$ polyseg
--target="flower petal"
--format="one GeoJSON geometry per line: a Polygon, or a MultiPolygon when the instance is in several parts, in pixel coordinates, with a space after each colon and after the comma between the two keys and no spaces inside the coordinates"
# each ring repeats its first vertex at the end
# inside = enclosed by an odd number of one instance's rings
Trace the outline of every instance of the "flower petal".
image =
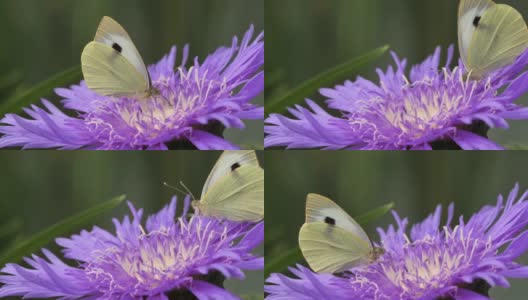
{"type": "MultiPolygon", "coordinates": [[[[17,115],[7,115],[2,121],[5,125],[0,127],[0,133],[5,134],[0,140],[0,147],[45,148],[115,150],[168,150],[166,143],[184,138],[192,131],[211,120],[217,120],[227,128],[244,128],[244,120],[264,120],[263,106],[249,103],[263,92],[264,86],[264,73],[262,69],[264,61],[264,46],[263,33],[254,36],[255,31],[252,25],[246,32],[241,42],[235,37],[229,47],[220,47],[201,64],[196,57],[193,67],[187,68],[186,63],[189,54],[188,46],[184,47],[181,63],[175,69],[177,49],[172,47],[169,54],[165,56],[157,63],[148,67],[153,89],[157,91],[145,97],[129,96],[106,96],[100,95],[89,89],[84,81],[69,88],[56,88],[55,92],[62,97],[64,107],[71,110],[77,117],[69,117],[47,101],[43,101],[49,112],[34,106],[24,111],[32,118],[27,119],[17,115]]],[[[198,134],[190,137],[197,143],[198,148],[228,150],[237,148],[226,141],[198,134]]]]}
{"type": "Polygon", "coordinates": [[[504,150],[504,148],[488,139],[467,131],[459,130],[452,138],[454,142],[456,142],[462,149],[467,150],[504,150]]]}
{"type": "Polygon", "coordinates": [[[264,127],[267,134],[265,138],[265,147],[282,146],[286,146],[289,148],[300,148],[321,147],[334,150],[346,148],[358,142],[351,137],[347,137],[347,130],[340,126],[342,120],[334,117],[325,112],[321,107],[311,100],[307,99],[306,101],[312,111],[299,106],[289,111],[298,119],[292,119],[276,114],[270,115],[265,121],[268,125],[264,127]]]}
{"type": "Polygon", "coordinates": [[[26,119],[13,114],[7,115],[0,121],[8,126],[0,126],[0,133],[5,134],[0,139],[0,148],[21,146],[26,149],[33,148],[46,148],[77,149],[89,146],[95,143],[90,134],[83,125],[82,121],[68,116],[58,110],[53,104],[46,100],[41,100],[46,108],[49,112],[32,105],[32,109],[26,109],[26,112],[31,115],[34,119],[26,119]]]}
{"type": "Polygon", "coordinates": [[[199,150],[236,150],[240,149],[240,148],[232,144],[226,140],[222,138],[204,131],[199,130],[195,130],[187,137],[189,141],[195,145],[199,150]]]}
{"type": "Polygon", "coordinates": [[[455,297],[456,300],[490,300],[490,298],[474,292],[466,289],[460,289],[455,297]]]}
{"type": "Polygon", "coordinates": [[[240,298],[232,294],[226,290],[206,282],[198,280],[194,280],[189,288],[189,290],[200,300],[239,300],[240,298]]]}

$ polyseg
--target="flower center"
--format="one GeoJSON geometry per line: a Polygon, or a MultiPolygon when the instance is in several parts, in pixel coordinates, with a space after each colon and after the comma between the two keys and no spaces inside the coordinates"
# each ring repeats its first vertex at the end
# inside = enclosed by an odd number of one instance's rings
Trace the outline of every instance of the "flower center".
{"type": "Polygon", "coordinates": [[[116,110],[122,119],[129,127],[134,128],[140,133],[149,133],[154,134],[166,127],[167,122],[174,118],[180,119],[185,112],[177,109],[173,102],[164,98],[160,95],[153,95],[147,99],[126,101],[122,101],[115,106],[116,110]]]}
{"type": "Polygon", "coordinates": [[[86,123],[97,136],[99,140],[106,142],[127,143],[134,145],[154,144],[174,139],[196,124],[206,123],[210,120],[203,117],[209,113],[213,114],[215,109],[219,109],[215,102],[228,95],[232,88],[227,86],[225,77],[222,81],[209,79],[207,72],[192,67],[187,72],[181,69],[176,74],[169,77],[162,75],[153,81],[153,87],[160,93],[153,93],[146,97],[115,97],[109,100],[105,100],[99,103],[99,108],[85,117],[86,123]]]}
{"type": "Polygon", "coordinates": [[[361,131],[369,130],[368,136],[373,136],[380,142],[394,141],[397,136],[401,145],[412,145],[424,138],[431,141],[431,136],[437,134],[436,138],[440,138],[450,130],[454,130],[455,126],[459,125],[458,117],[473,106],[471,102],[478,101],[474,96],[477,83],[465,81],[462,77],[455,78],[459,72],[448,73],[444,70],[444,77],[432,79],[428,78],[403,86],[400,91],[389,95],[385,95],[363,102],[358,112],[353,113],[349,115],[349,123],[355,127],[360,127],[361,131]]]}
{"type": "Polygon", "coordinates": [[[457,110],[465,103],[461,103],[464,98],[460,96],[453,97],[445,91],[429,91],[425,90],[420,92],[406,92],[401,102],[391,102],[391,105],[387,105],[384,114],[387,121],[392,126],[400,129],[403,133],[413,135],[417,138],[421,137],[423,133],[428,130],[442,128],[445,120],[452,115],[453,111],[457,110]]]}
{"type": "Polygon", "coordinates": [[[85,268],[87,274],[91,281],[95,283],[102,292],[128,292],[139,295],[158,290],[165,290],[175,288],[188,281],[192,280],[192,267],[199,264],[205,260],[210,259],[211,247],[220,247],[227,238],[226,228],[223,232],[210,230],[210,224],[199,220],[196,224],[180,222],[180,228],[173,227],[163,230],[140,235],[136,241],[107,249],[95,254],[95,259],[87,264],[85,268]],[[183,234],[174,231],[186,231],[190,233],[189,227],[193,225],[192,235],[183,234]]]}
{"type": "Polygon", "coordinates": [[[440,238],[425,237],[419,240],[405,245],[403,249],[403,253],[393,253],[383,258],[379,265],[380,269],[379,272],[384,276],[396,287],[411,298],[418,298],[425,294],[430,294],[432,290],[442,288],[453,285],[452,279],[469,268],[489,252],[492,248],[490,244],[477,239],[473,239],[470,235],[464,235],[456,228],[452,233],[446,233],[446,237],[440,238]]]}

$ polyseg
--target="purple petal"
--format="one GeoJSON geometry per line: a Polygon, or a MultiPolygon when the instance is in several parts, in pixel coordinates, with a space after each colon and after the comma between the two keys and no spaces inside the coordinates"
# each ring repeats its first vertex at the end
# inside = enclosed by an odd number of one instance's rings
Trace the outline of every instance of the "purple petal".
{"type": "Polygon", "coordinates": [[[507,270],[502,272],[503,275],[506,276],[513,278],[528,278],[528,266],[525,266],[517,268],[511,270],[507,270]]]}
{"type": "Polygon", "coordinates": [[[230,143],[226,140],[222,138],[201,130],[194,130],[188,137],[189,141],[195,145],[199,150],[238,150],[238,147],[230,143]]]}
{"type": "Polygon", "coordinates": [[[160,294],[152,296],[149,296],[145,299],[148,300],[169,300],[169,299],[166,295],[162,293],[163,294],[160,294]]]}
{"type": "MultiPolygon", "coordinates": [[[[244,120],[260,120],[264,119],[263,106],[250,103],[264,90],[264,74],[262,68],[264,61],[264,48],[263,33],[254,37],[255,29],[251,25],[241,42],[235,37],[229,47],[220,47],[212,54],[208,56],[202,64],[195,58],[193,67],[186,69],[186,62],[189,55],[188,47],[184,46],[181,62],[177,64],[177,48],[175,47],[157,63],[148,67],[153,86],[159,93],[155,93],[143,99],[139,99],[135,96],[125,97],[108,97],[97,94],[88,88],[85,82],[67,88],[56,88],[56,93],[63,98],[63,106],[77,117],[69,117],[47,101],[43,101],[48,112],[34,106],[25,110],[30,119],[15,115],[6,115],[2,121],[5,125],[0,125],[0,133],[5,134],[0,140],[0,147],[45,148],[115,150],[166,150],[169,142],[186,138],[187,134],[211,120],[218,120],[227,128],[244,128],[244,120]]],[[[206,137],[201,142],[199,137],[192,136],[200,148],[209,149],[236,149],[228,142],[206,137]]]]}
{"type": "Polygon", "coordinates": [[[345,148],[357,142],[349,137],[344,139],[343,136],[347,131],[339,125],[341,120],[328,114],[314,102],[310,100],[305,100],[312,111],[299,107],[295,109],[290,109],[290,112],[295,115],[298,119],[291,119],[275,114],[270,115],[265,121],[268,125],[264,128],[267,135],[265,138],[265,147],[282,146],[286,146],[290,148],[325,147],[323,148],[336,150],[345,148]]]}
{"type": "Polygon", "coordinates": [[[135,207],[129,202],[131,216],[125,216],[122,220],[114,219],[115,235],[96,227],[91,231],[84,230],[80,233],[69,238],[58,238],[57,243],[64,247],[65,256],[78,262],[75,267],[68,266],[48,250],[42,249],[45,259],[35,255],[24,259],[29,268],[10,263],[3,269],[0,278],[0,296],[21,296],[27,298],[95,299],[130,299],[135,298],[166,299],[165,293],[177,289],[188,289],[201,299],[238,299],[233,295],[222,289],[202,281],[196,280],[196,275],[209,273],[214,270],[221,272],[226,278],[245,279],[244,270],[261,270],[264,266],[264,259],[250,252],[257,241],[263,241],[263,223],[256,224],[223,220],[196,215],[188,216],[190,197],[184,199],[182,215],[175,215],[177,208],[177,199],[173,198],[171,202],[157,213],[149,217],[145,227],[141,222],[143,210],[135,207]]]}
{"type": "Polygon", "coordinates": [[[460,289],[455,297],[456,300],[490,300],[490,298],[479,294],[469,290],[464,289],[460,289]]]}
{"type": "Polygon", "coordinates": [[[452,137],[453,141],[457,143],[462,149],[467,150],[504,150],[504,148],[488,139],[467,131],[459,130],[456,135],[452,137]]]}
{"type": "Polygon", "coordinates": [[[27,119],[11,114],[7,115],[0,121],[8,126],[0,126],[0,133],[5,134],[0,139],[0,147],[11,147],[22,146],[25,148],[50,148],[73,149],[82,148],[96,142],[92,139],[90,134],[79,120],[68,116],[59,111],[55,106],[46,100],[41,100],[49,112],[47,112],[35,106],[31,109],[25,109],[34,119],[27,119]]]}
{"type": "Polygon", "coordinates": [[[200,300],[237,300],[241,298],[237,297],[224,289],[218,287],[209,283],[198,280],[194,280],[189,288],[189,290],[200,300]]]}
{"type": "Polygon", "coordinates": [[[270,115],[265,122],[265,147],[308,148],[363,150],[431,150],[430,144],[439,139],[452,138],[453,133],[463,149],[474,150],[504,150],[500,146],[490,141],[462,132],[466,126],[479,119],[491,128],[509,129],[508,120],[528,119],[526,108],[512,102],[527,92],[528,72],[522,74],[524,66],[528,65],[528,50],[510,66],[505,67],[481,80],[469,80],[464,77],[465,70],[460,60],[458,67],[451,69],[450,64],[454,54],[454,47],[450,46],[447,52],[447,62],[441,63],[441,48],[437,47],[432,55],[419,64],[412,67],[409,75],[406,74],[407,60],[399,58],[393,51],[394,66],[389,66],[386,70],[376,69],[380,83],[375,83],[359,77],[353,82],[349,80],[331,89],[320,87],[320,94],[326,97],[327,107],[336,110],[331,116],[318,107],[308,104],[313,112],[298,106],[288,109],[293,118],[282,115],[270,115]]]}
{"type": "Polygon", "coordinates": [[[528,119],[528,108],[524,107],[520,108],[519,108],[503,112],[499,114],[501,116],[499,117],[515,120],[524,120],[528,119]]]}

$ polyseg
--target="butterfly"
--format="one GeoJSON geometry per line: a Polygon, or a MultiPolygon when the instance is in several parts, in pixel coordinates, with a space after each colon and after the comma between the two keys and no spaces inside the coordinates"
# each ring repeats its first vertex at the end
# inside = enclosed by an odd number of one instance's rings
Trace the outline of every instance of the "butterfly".
{"type": "Polygon", "coordinates": [[[193,200],[192,205],[198,214],[237,221],[245,221],[258,222],[264,218],[264,170],[260,167],[256,156],[255,151],[224,151],[214,166],[207,179],[203,187],[200,200],[193,200]]]}
{"type": "Polygon", "coordinates": [[[142,98],[149,96],[154,91],[151,87],[151,80],[147,69],[139,53],[130,37],[121,25],[111,18],[106,16],[100,22],[94,41],[87,44],[83,51],[81,56],[82,70],[86,84],[92,90],[101,95],[108,96],[136,96],[142,98]]]}
{"type": "Polygon", "coordinates": [[[360,225],[332,200],[317,194],[308,194],[306,202],[306,219],[299,232],[299,243],[302,253],[312,270],[319,273],[339,273],[350,269],[354,267],[370,263],[378,259],[384,252],[383,248],[374,247],[371,241],[360,225]]]}
{"type": "Polygon", "coordinates": [[[458,22],[459,49],[462,60],[472,79],[478,79],[485,75],[502,67],[512,64],[518,56],[528,49],[528,28],[521,14],[516,10],[510,6],[503,4],[497,4],[490,0],[461,0],[459,5],[458,22]]]}

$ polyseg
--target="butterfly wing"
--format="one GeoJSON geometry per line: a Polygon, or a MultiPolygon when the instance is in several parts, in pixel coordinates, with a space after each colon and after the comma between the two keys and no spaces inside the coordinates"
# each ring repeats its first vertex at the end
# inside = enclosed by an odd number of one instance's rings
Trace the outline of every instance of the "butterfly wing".
{"type": "Polygon", "coordinates": [[[339,273],[361,264],[368,263],[372,249],[369,241],[363,239],[349,231],[339,227],[324,223],[305,223],[301,228],[299,235],[299,244],[303,255],[314,272],[325,273],[339,273]]]}
{"type": "Polygon", "coordinates": [[[144,93],[148,87],[147,83],[144,78],[126,58],[114,49],[98,42],[90,42],[83,50],[81,58],[83,75],[88,87],[94,91],[102,95],[122,96],[144,93]]]}
{"type": "Polygon", "coordinates": [[[459,48],[460,54],[466,68],[468,68],[468,54],[475,31],[477,27],[473,24],[477,21],[484,15],[485,11],[496,4],[490,0],[461,0],[459,5],[458,20],[458,30],[459,48]]]}
{"type": "Polygon", "coordinates": [[[373,249],[370,240],[359,224],[334,202],[328,198],[315,194],[308,194],[306,204],[306,220],[299,233],[299,245],[304,256],[312,269],[317,272],[330,273],[336,273],[349,269],[354,266],[368,262],[373,249]]]}
{"type": "Polygon", "coordinates": [[[468,56],[468,64],[474,68],[473,70],[476,76],[480,76],[513,63],[518,56],[528,48],[528,28],[521,14],[509,5],[499,4],[493,6],[485,12],[476,29],[468,56]]]}
{"type": "Polygon", "coordinates": [[[143,77],[147,84],[147,91],[150,87],[150,80],[148,71],[139,52],[128,34],[122,26],[110,17],[105,16],[101,21],[94,40],[104,44],[112,48],[122,48],[121,53],[136,69],[143,77]]]}
{"type": "Polygon", "coordinates": [[[235,221],[247,221],[256,222],[264,219],[264,170],[257,165],[246,165],[232,170],[212,184],[200,201],[193,201],[193,205],[198,212],[203,215],[223,218],[235,221]]]}
{"type": "Polygon", "coordinates": [[[306,201],[306,223],[333,223],[334,225],[350,232],[364,240],[369,241],[368,235],[364,231],[359,224],[334,202],[328,198],[317,194],[308,194],[306,201]]]}
{"type": "Polygon", "coordinates": [[[208,177],[206,181],[202,190],[201,198],[203,199],[207,191],[221,178],[228,174],[233,170],[247,165],[251,165],[258,166],[259,164],[256,156],[255,151],[224,151],[218,160],[215,164],[208,177]]]}

